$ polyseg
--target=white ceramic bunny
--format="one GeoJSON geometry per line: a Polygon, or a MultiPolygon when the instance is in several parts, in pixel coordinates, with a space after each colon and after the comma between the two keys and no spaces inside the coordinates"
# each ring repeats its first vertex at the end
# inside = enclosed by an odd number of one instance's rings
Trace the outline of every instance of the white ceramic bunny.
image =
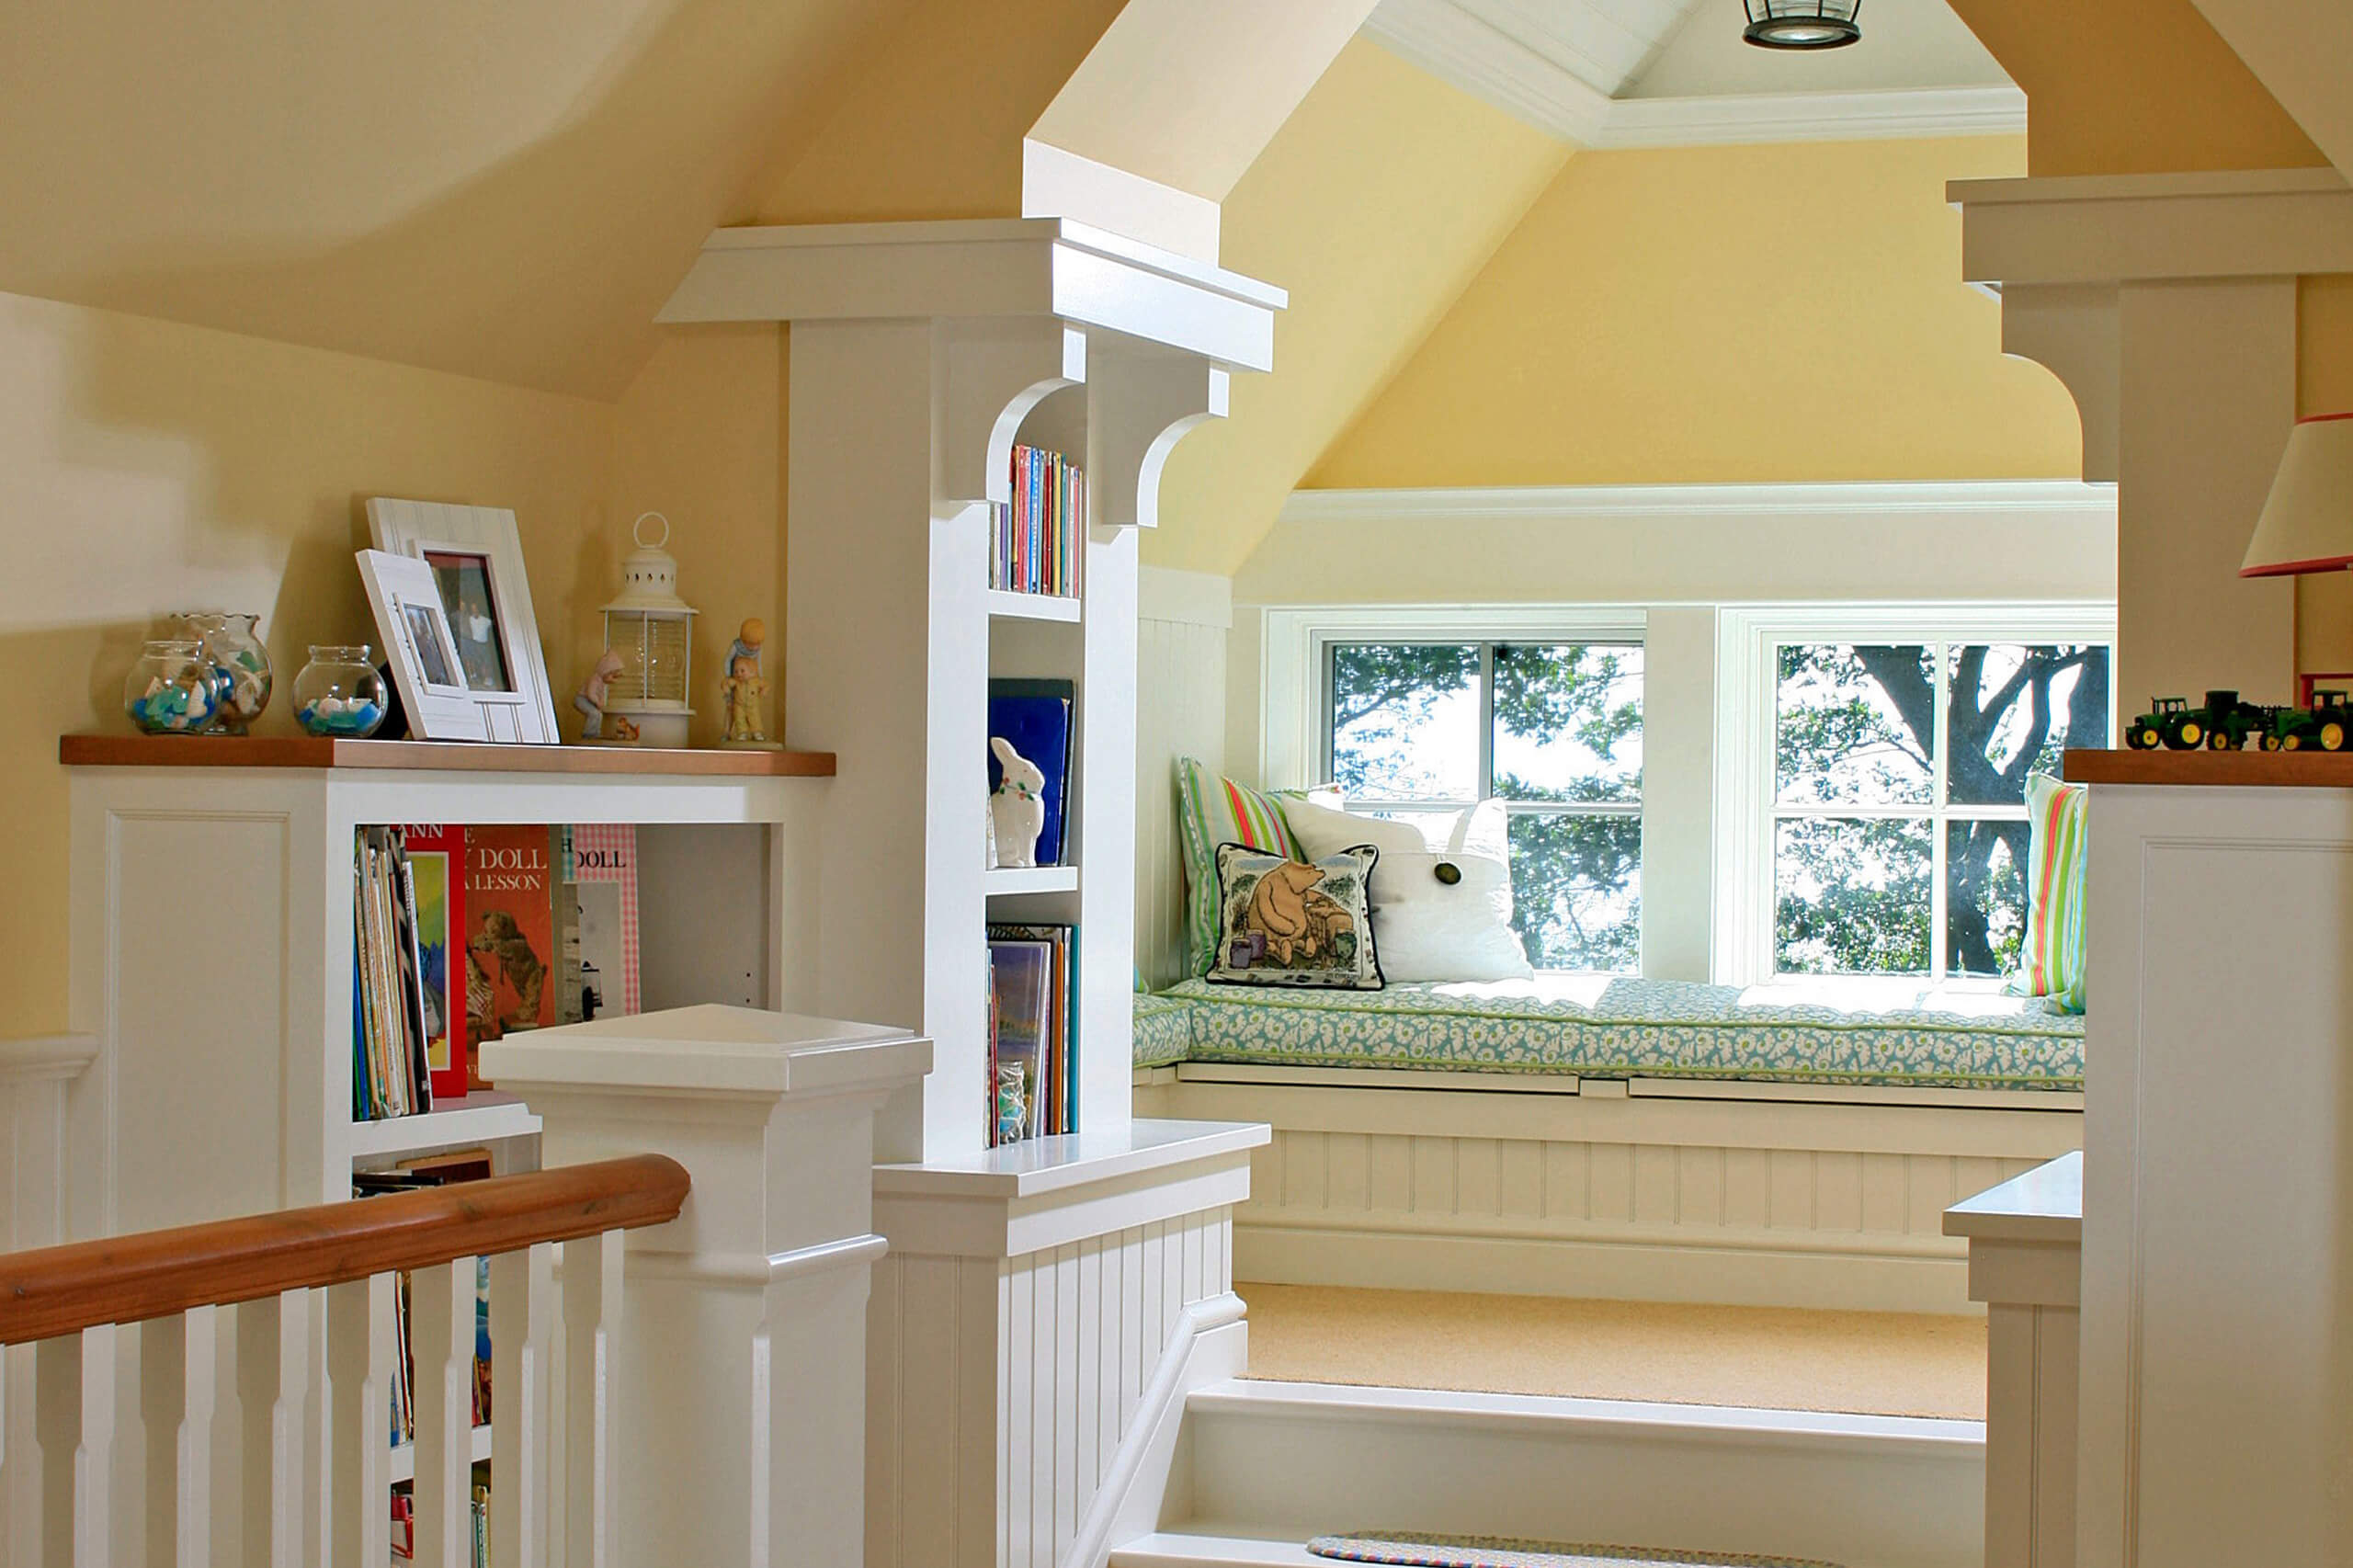
{"type": "Polygon", "coordinates": [[[1045,811],[1043,798],[1044,776],[1040,768],[1023,757],[1002,737],[990,737],[990,746],[1002,767],[1002,781],[991,799],[995,867],[1024,868],[1034,867],[1037,842],[1042,831],[1045,811]]]}

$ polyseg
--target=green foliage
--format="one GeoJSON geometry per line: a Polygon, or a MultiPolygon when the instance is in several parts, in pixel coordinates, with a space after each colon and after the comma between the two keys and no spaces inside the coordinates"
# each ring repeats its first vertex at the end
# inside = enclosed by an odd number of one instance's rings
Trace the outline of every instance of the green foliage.
{"type": "MultiPolygon", "coordinates": [[[[1781,802],[1927,806],[1933,798],[1937,681],[1931,649],[1922,646],[1789,645],[1779,649],[1776,778],[1781,802]]],[[[1931,869],[1925,826],[1909,822],[1785,822],[1777,856],[1777,960],[1784,971],[1925,973],[1930,968],[1931,869]]],[[[2029,773],[2056,770],[2060,747],[2107,744],[2109,652],[2089,645],[1953,646],[1945,714],[1949,801],[1958,806],[2018,804],[2029,773]]],[[[1950,974],[1999,975],[2013,968],[2023,936],[2029,829],[2024,822],[1981,819],[1952,822],[1947,841],[1945,964],[1950,974]]]]}
{"type": "MultiPolygon", "coordinates": [[[[1492,650],[1494,735],[1498,751],[1506,738],[1529,742],[1564,780],[1549,783],[1509,769],[1498,769],[1490,793],[1535,806],[1640,801],[1639,747],[1643,717],[1638,689],[1640,650],[1605,645],[1496,644],[1492,650]]],[[[1478,746],[1476,727],[1456,731],[1446,718],[1480,687],[1481,649],[1477,644],[1344,644],[1333,649],[1333,756],[1336,779],[1353,799],[1463,801],[1482,792],[1461,751],[1478,746]],[[1462,778],[1467,789],[1445,789],[1452,778],[1462,778]]],[[[1510,824],[1516,926],[1532,961],[1545,968],[1631,971],[1640,964],[1640,817],[1516,811],[1510,824]]]]}

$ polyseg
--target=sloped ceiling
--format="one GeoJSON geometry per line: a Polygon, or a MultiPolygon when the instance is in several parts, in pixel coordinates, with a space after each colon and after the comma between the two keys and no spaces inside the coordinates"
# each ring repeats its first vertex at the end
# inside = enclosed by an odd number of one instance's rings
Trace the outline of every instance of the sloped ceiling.
{"type": "Polygon", "coordinates": [[[1142,557],[1152,564],[1231,574],[1272,524],[1289,492],[1447,310],[1569,154],[1550,138],[1361,40],[1348,45],[1237,184],[1223,208],[1225,265],[1288,288],[1291,307],[1278,319],[1274,373],[1234,378],[1230,418],[1206,424],[1176,446],[1163,480],[1161,527],[1143,535],[1142,557]]]}
{"type": "MultiPolygon", "coordinates": [[[[2029,97],[2029,165],[2032,175],[2116,174],[2311,166],[2328,159],[2188,0],[1953,0],[1953,8],[2029,97]]],[[[2317,6],[2336,6],[2340,0],[2314,0],[2317,6]]]]}
{"type": "Polygon", "coordinates": [[[146,0],[11,0],[0,19],[0,288],[552,390],[613,397],[644,358],[654,315],[712,225],[728,221],[751,178],[814,123],[835,70],[907,8],[904,0],[417,0],[389,7],[348,0],[218,0],[200,6],[157,6],[146,0]]]}
{"type": "Polygon", "coordinates": [[[2340,0],[2197,0],[2198,9],[2339,170],[2353,178],[2353,8],[2340,0]]]}

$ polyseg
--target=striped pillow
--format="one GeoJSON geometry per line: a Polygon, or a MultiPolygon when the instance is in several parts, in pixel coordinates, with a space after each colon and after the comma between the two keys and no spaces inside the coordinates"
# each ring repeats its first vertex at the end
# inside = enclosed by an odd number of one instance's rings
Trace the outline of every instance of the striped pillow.
{"type": "Polygon", "coordinates": [[[1215,856],[1221,844],[1233,844],[1293,858],[1302,858],[1297,845],[1275,797],[1226,779],[1193,758],[1181,758],[1176,765],[1183,845],[1188,886],[1187,924],[1189,974],[1207,975],[1217,949],[1219,883],[1215,856]]]}
{"type": "Polygon", "coordinates": [[[2086,954],[2084,922],[2086,876],[2086,834],[2087,790],[2039,774],[2030,776],[2026,790],[2031,836],[2027,871],[2029,911],[2019,967],[2008,988],[2018,994],[2050,997],[2061,1012],[2084,1012],[2086,954]]]}

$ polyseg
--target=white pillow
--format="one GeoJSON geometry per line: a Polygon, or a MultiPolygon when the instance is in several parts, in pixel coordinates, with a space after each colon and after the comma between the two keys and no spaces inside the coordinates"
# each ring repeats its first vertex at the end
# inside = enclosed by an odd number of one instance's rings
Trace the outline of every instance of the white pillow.
{"type": "Polygon", "coordinates": [[[1384,859],[1392,854],[1420,853],[1429,848],[1422,829],[1409,821],[1395,821],[1351,813],[1308,800],[1286,799],[1282,806],[1284,817],[1306,860],[1316,863],[1356,846],[1370,844],[1379,849],[1384,859]]]}
{"type": "Polygon", "coordinates": [[[1478,982],[1531,978],[1533,971],[1510,920],[1512,900],[1507,862],[1502,859],[1461,852],[1382,853],[1371,878],[1373,946],[1384,979],[1392,982],[1478,982]]]}

